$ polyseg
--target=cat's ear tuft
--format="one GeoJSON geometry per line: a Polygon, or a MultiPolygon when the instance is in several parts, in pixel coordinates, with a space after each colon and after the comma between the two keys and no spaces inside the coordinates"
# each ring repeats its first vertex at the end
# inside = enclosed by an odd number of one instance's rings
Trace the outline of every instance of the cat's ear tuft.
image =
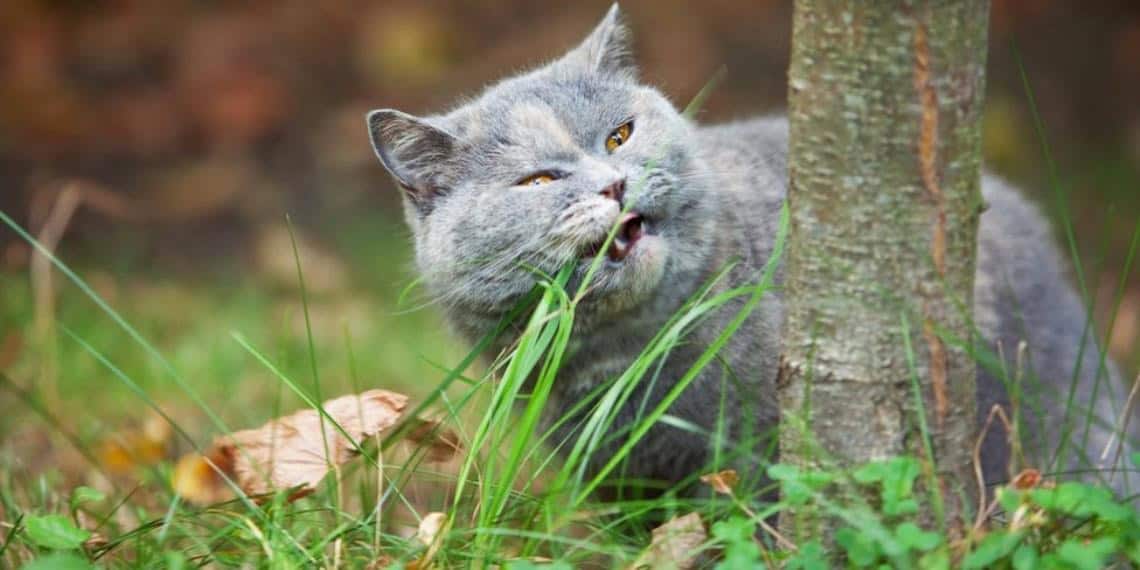
{"type": "Polygon", "coordinates": [[[602,20],[580,45],[573,49],[561,59],[559,63],[584,71],[625,76],[631,78],[635,77],[637,73],[632,51],[632,39],[629,29],[625,24],[618,4],[614,3],[602,20]]]}
{"type": "Polygon", "coordinates": [[[429,210],[433,199],[444,192],[447,186],[444,176],[448,162],[452,158],[457,146],[455,137],[441,128],[432,125],[423,119],[393,109],[382,109],[369,112],[366,117],[369,134],[374,149],[381,162],[405,192],[406,196],[422,211],[429,210]]]}

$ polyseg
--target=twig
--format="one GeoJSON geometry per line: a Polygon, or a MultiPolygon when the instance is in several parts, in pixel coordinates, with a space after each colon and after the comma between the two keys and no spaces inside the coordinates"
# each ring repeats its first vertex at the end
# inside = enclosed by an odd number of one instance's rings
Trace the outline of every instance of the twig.
{"type": "Polygon", "coordinates": [[[995,501],[987,507],[986,488],[984,476],[981,464],[981,451],[982,445],[992,425],[995,418],[999,419],[1011,436],[1013,432],[1008,416],[1000,404],[995,404],[991,409],[975,442],[973,454],[974,471],[978,488],[978,510],[974,525],[974,531],[980,530],[985,521],[996,507],[998,503],[995,501]]]}
{"type": "Polygon", "coordinates": [[[376,442],[377,458],[376,501],[374,523],[373,548],[373,553],[379,553],[381,544],[382,507],[384,488],[384,461],[382,443],[379,433],[373,435],[376,442]]]}
{"type": "Polygon", "coordinates": [[[66,230],[69,223],[82,201],[82,193],[78,183],[72,182],[66,185],[57,197],[36,238],[43,248],[34,250],[29,268],[34,302],[34,336],[41,351],[39,384],[43,387],[46,401],[50,404],[58,400],[56,344],[55,331],[55,295],[51,262],[49,255],[53,255],[66,230]]]}
{"type": "MultiPolygon", "coordinates": [[[[1110,437],[1100,457],[1103,466],[1103,461],[1107,458],[1109,451],[1115,444],[1115,453],[1109,466],[1115,467],[1119,461],[1125,443],[1125,439],[1124,435],[1126,434],[1132,409],[1136,404],[1137,396],[1140,391],[1140,375],[1138,375],[1133,384],[1123,409],[1119,427],[1110,437]]],[[[1110,472],[1108,482],[1112,482],[1113,477],[1116,475],[1117,469],[1111,469],[1110,472]]]]}
{"type": "Polygon", "coordinates": [[[82,206],[111,220],[130,222],[144,221],[150,218],[146,209],[126,197],[90,180],[73,180],[56,186],[51,185],[33,194],[29,206],[29,226],[40,227],[49,216],[51,208],[60,200],[60,194],[72,188],[80,191],[82,198],[82,206]]]}
{"type": "MultiPolygon", "coordinates": [[[[777,544],[793,552],[798,551],[798,547],[792,542],[784,536],[776,529],[769,524],[734,493],[731,492],[727,494],[739,508],[752,519],[756,521],[759,527],[770,535],[776,540],[777,544]]],[[[764,545],[760,545],[762,549],[764,545]]]]}

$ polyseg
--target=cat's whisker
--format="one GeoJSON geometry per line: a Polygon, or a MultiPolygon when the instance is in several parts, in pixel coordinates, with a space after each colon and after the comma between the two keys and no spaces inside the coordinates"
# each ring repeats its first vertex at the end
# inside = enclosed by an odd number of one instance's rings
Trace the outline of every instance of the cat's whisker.
{"type": "MultiPolygon", "coordinates": [[[[522,269],[529,265],[537,265],[540,257],[551,257],[551,250],[544,251],[541,246],[546,236],[539,236],[503,252],[487,263],[471,268],[461,279],[448,280],[455,285],[443,291],[436,291],[431,300],[426,306],[440,304],[453,306],[462,301],[462,294],[470,287],[471,283],[492,283],[500,281],[504,272],[522,269]]],[[[555,259],[569,259],[575,250],[569,245],[562,250],[556,250],[555,259]]]]}
{"type": "Polygon", "coordinates": [[[747,169],[731,169],[727,170],[719,170],[704,172],[671,173],[670,176],[678,182],[707,180],[722,180],[727,176],[747,175],[754,174],[747,169]]]}

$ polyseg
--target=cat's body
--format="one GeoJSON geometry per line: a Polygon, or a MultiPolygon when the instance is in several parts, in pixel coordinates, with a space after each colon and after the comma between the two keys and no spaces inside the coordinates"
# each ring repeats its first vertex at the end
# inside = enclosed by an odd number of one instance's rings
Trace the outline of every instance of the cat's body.
{"type": "MultiPolygon", "coordinates": [[[[609,229],[620,223],[618,244],[611,248],[576,322],[570,353],[561,369],[547,417],[555,420],[603,382],[622,373],[681,304],[731,261],[739,262],[717,290],[755,282],[771,254],[786,186],[787,124],[777,117],[700,128],[679,114],[658,92],[635,82],[626,36],[615,8],[583,44],[558,61],[492,87],[482,97],[447,114],[421,119],[390,110],[373,112],[368,121],[378,155],[405,191],[407,218],[415,236],[418,268],[459,332],[473,341],[481,337],[534,285],[534,274],[521,263],[552,273],[578,258],[577,282],[609,229]]],[[[1029,343],[1033,366],[1046,386],[1044,440],[1056,441],[1068,385],[1082,342],[1085,348],[1076,401],[1093,407],[1106,424],[1117,422],[1123,391],[1111,366],[1095,400],[1091,393],[1099,362],[1094,343],[1082,340],[1087,313],[1065,278],[1063,266],[1043,218],[1010,188],[987,176],[982,190],[989,207],[980,224],[975,317],[985,346],[993,351],[1000,342],[1011,361],[1021,340],[1029,343]]],[[[725,381],[725,366],[709,366],[668,410],[671,415],[713,433],[722,418],[731,437],[771,430],[777,418],[775,382],[783,304],[777,287],[720,353],[737,380],[725,381]]],[[[686,429],[658,423],[633,450],[623,475],[676,482],[706,468],[711,457],[710,438],[686,429]]],[[[655,382],[644,381],[616,422],[615,430],[655,404],[721,331],[740,305],[737,300],[704,320],[670,356],[655,382]]],[[[983,418],[993,404],[1009,401],[996,374],[979,372],[979,413],[983,418]]],[[[1001,480],[1007,453],[998,429],[982,453],[988,479],[1001,480]]],[[[1089,449],[1098,451],[1108,444],[1111,428],[1092,428],[1089,449]]],[[[557,436],[573,437],[577,424],[571,420],[557,436]]],[[[616,448],[616,441],[595,456],[595,465],[616,448]]],[[[754,447],[758,457],[767,449],[763,440],[754,447]]]]}

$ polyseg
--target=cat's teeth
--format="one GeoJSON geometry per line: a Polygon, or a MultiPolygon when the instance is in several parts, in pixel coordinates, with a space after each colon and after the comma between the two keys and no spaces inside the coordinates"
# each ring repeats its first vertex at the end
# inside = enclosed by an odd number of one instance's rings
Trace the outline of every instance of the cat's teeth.
{"type": "Polygon", "coordinates": [[[606,255],[613,261],[622,261],[626,256],[630,248],[628,242],[623,238],[619,237],[615,237],[606,255]]]}
{"type": "Polygon", "coordinates": [[[625,259],[638,240],[643,236],[644,230],[641,215],[636,213],[626,213],[619,222],[621,226],[610,247],[607,251],[607,257],[612,261],[621,261],[625,259]]]}
{"type": "Polygon", "coordinates": [[[627,239],[630,243],[634,243],[642,237],[644,233],[644,229],[642,220],[639,216],[627,224],[623,229],[627,239]]]}

